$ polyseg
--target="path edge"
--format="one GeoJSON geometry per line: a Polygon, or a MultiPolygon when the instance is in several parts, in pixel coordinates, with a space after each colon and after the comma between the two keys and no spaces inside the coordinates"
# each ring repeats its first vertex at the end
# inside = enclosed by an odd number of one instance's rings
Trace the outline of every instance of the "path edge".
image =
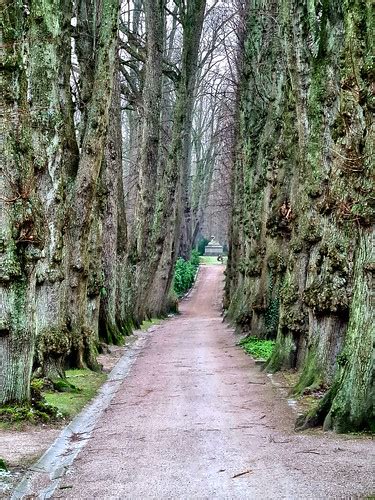
{"type": "Polygon", "coordinates": [[[107,379],[101,387],[98,393],[68,425],[64,427],[56,439],[37,461],[30,467],[11,494],[10,500],[19,500],[31,495],[36,495],[35,498],[47,499],[51,497],[60,484],[68,469],[89,440],[97,422],[104,412],[108,408],[123,382],[129,374],[132,367],[138,356],[146,346],[153,332],[161,325],[156,325],[144,332],[138,331],[136,340],[118,361],[109,374],[107,379]],[[33,485],[44,479],[44,485],[47,478],[48,484],[41,491],[33,492],[33,485]]]}

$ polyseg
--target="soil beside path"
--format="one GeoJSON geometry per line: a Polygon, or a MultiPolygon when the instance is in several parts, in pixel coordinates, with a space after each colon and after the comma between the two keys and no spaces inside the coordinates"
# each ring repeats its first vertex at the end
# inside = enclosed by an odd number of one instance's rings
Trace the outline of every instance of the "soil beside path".
{"type": "Polygon", "coordinates": [[[181,314],[154,329],[107,408],[97,422],[83,449],[62,478],[51,498],[78,499],[182,499],[346,498],[374,493],[374,442],[369,439],[355,439],[328,433],[294,433],[293,428],[295,416],[285,401],[251,359],[237,346],[232,330],[222,322],[220,314],[223,277],[223,266],[202,266],[195,289],[181,305],[181,314]]]}

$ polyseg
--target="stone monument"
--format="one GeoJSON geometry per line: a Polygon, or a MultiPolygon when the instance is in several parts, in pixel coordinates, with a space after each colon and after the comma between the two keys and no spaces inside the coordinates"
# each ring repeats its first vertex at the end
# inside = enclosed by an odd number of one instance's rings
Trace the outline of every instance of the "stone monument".
{"type": "Polygon", "coordinates": [[[218,256],[222,255],[223,251],[223,246],[217,242],[216,243],[214,235],[213,237],[212,235],[211,240],[209,243],[205,248],[205,256],[218,256]]]}

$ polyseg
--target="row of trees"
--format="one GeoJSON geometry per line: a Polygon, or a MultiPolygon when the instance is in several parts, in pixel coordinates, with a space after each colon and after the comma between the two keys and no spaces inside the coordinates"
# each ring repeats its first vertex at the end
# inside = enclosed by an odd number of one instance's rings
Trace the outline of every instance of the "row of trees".
{"type": "Polygon", "coordinates": [[[99,342],[117,343],[146,317],[164,314],[170,305],[170,291],[175,262],[179,255],[187,258],[199,236],[211,187],[221,152],[219,144],[220,119],[225,113],[224,92],[234,93],[228,60],[234,43],[233,26],[236,8],[218,0],[207,6],[205,0],[178,1],[158,0],[32,0],[28,2],[5,0],[2,5],[2,54],[1,109],[3,117],[0,190],[1,214],[0,282],[0,404],[29,401],[32,374],[55,379],[63,376],[66,366],[97,368],[96,355],[99,342]]]}
{"type": "Polygon", "coordinates": [[[233,177],[233,204],[225,302],[228,313],[242,328],[259,337],[276,339],[276,349],[268,365],[269,370],[297,368],[300,376],[294,392],[329,389],[317,408],[299,422],[300,427],[320,424],[340,430],[374,428],[374,354],[375,322],[373,304],[374,242],[373,166],[374,151],[373,92],[374,86],[371,1],[364,0],[319,2],[249,0],[246,15],[246,25],[243,48],[243,68],[238,97],[237,136],[233,177]]]}

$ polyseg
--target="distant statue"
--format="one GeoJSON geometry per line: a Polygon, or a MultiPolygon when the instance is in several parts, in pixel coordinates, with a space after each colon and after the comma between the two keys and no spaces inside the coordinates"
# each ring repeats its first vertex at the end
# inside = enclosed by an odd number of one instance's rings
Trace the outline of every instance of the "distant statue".
{"type": "Polygon", "coordinates": [[[205,248],[205,256],[219,256],[223,253],[223,249],[222,245],[215,240],[215,236],[211,236],[211,240],[205,248]]]}

